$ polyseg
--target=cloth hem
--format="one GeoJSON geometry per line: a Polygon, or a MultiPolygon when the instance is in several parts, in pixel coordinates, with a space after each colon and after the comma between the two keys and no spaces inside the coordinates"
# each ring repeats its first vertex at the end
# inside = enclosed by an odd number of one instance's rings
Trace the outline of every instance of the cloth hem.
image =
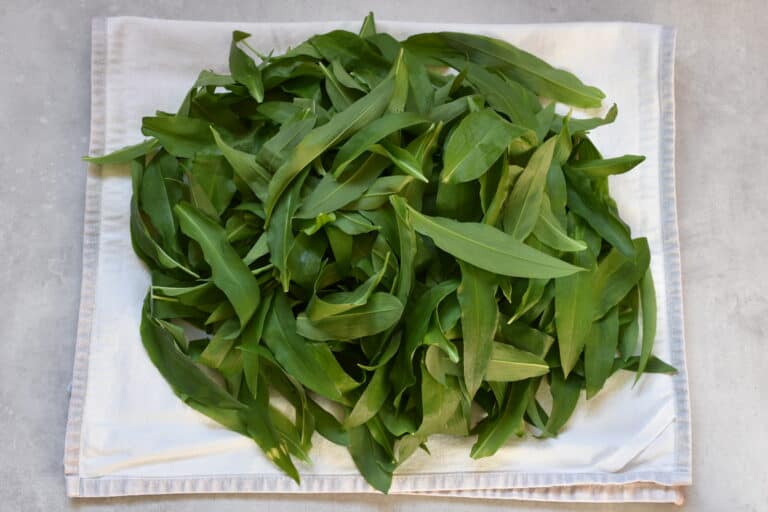
{"type": "MultiPolygon", "coordinates": [[[[82,258],[83,258],[80,301],[77,329],[74,362],[66,430],[64,464],[66,475],[78,474],[79,469],[80,441],[88,372],[89,349],[95,303],[96,278],[98,269],[98,253],[100,233],[101,185],[101,166],[89,163],[87,169],[82,258]]],[[[91,114],[89,154],[98,154],[103,151],[105,142],[106,60],[106,18],[93,18],[92,23],[91,81],[91,114]]]]}

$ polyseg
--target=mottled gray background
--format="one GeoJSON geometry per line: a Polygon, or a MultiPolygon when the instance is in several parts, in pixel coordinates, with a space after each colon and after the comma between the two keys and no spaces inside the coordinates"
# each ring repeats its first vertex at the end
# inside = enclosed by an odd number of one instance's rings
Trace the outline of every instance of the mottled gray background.
{"type": "Polygon", "coordinates": [[[768,194],[768,109],[768,9],[766,1],[553,1],[453,0],[444,2],[389,0],[385,5],[353,0],[134,1],[0,0],[0,269],[0,304],[4,310],[0,331],[0,511],[126,511],[293,510],[332,511],[373,510],[486,511],[495,509],[603,511],[680,510],[672,506],[629,505],[582,506],[373,496],[247,496],[136,498],[78,501],[65,498],[62,462],[68,386],[70,381],[79,295],[85,168],[79,158],[88,151],[90,19],[96,16],[133,15],[204,20],[282,21],[360,19],[373,7],[380,18],[426,21],[483,22],[634,21],[669,24],[678,27],[676,71],[677,125],[677,178],[694,444],[694,486],[689,490],[685,511],[768,511],[768,376],[766,271],[768,194]]]}

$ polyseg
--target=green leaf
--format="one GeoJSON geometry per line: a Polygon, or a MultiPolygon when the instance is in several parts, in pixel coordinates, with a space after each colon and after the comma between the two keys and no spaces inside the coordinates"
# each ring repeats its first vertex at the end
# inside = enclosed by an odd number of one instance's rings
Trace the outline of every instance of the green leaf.
{"type": "Polygon", "coordinates": [[[398,201],[394,200],[396,196],[390,196],[390,203],[395,212],[396,223],[397,227],[397,237],[399,244],[400,270],[395,290],[397,297],[401,303],[406,304],[411,293],[415,276],[415,260],[417,247],[415,231],[412,222],[412,218],[404,201],[400,200],[398,201]]]}
{"type": "Polygon", "coordinates": [[[501,323],[499,331],[497,334],[503,342],[511,344],[524,351],[535,354],[539,357],[544,358],[547,354],[554,341],[553,337],[541,331],[526,325],[522,322],[514,322],[510,323],[501,323]]]}
{"type": "Polygon", "coordinates": [[[424,336],[423,341],[423,345],[433,345],[441,349],[448,357],[451,362],[457,363],[459,360],[459,354],[457,348],[451,341],[447,339],[437,322],[433,322],[429,329],[424,336]]]}
{"type": "Polygon", "coordinates": [[[638,364],[635,382],[638,380],[649,364],[656,333],[656,301],[654,285],[650,269],[647,269],[640,284],[640,300],[642,316],[642,335],[641,354],[638,364]]]}
{"type": "Polygon", "coordinates": [[[618,348],[623,360],[625,361],[635,354],[640,333],[639,311],[639,289],[635,287],[622,302],[621,310],[625,306],[630,307],[628,323],[620,326],[619,343],[618,348]]]}
{"type": "Polygon", "coordinates": [[[584,361],[584,368],[587,400],[592,398],[603,386],[611,372],[618,342],[618,310],[615,306],[600,320],[594,323],[590,332],[586,339],[584,361]]]}
{"type": "Polygon", "coordinates": [[[386,157],[400,170],[410,176],[422,182],[427,183],[428,179],[421,173],[422,162],[418,159],[406,149],[400,147],[386,141],[382,142],[371,146],[370,150],[375,153],[386,157]]]}
{"type": "Polygon", "coordinates": [[[99,165],[108,165],[126,163],[136,158],[146,155],[154,149],[158,145],[158,140],[154,138],[149,138],[140,143],[122,148],[105,155],[99,156],[89,156],[83,157],[83,160],[99,165]]]}
{"type": "Polygon", "coordinates": [[[390,195],[400,195],[408,185],[412,183],[414,179],[412,176],[402,175],[395,175],[377,178],[373,183],[359,198],[346,205],[344,209],[355,210],[374,210],[388,204],[388,199],[390,195]]]}
{"type": "Polygon", "coordinates": [[[230,71],[233,79],[246,87],[250,95],[259,103],[263,101],[264,97],[264,87],[260,70],[251,57],[241,50],[238,43],[250,37],[250,34],[238,31],[234,31],[232,35],[232,40],[230,48],[229,63],[230,71]]]}
{"type": "Polygon", "coordinates": [[[408,112],[399,113],[388,113],[365,126],[351,137],[341,147],[335,157],[332,167],[334,176],[339,177],[354,160],[367,151],[378,142],[393,134],[405,128],[427,122],[422,116],[408,112]]]}
{"type": "MultiPolygon", "coordinates": [[[[510,121],[524,127],[535,130],[539,127],[535,114],[541,109],[538,98],[529,90],[515,82],[506,80],[499,75],[473,63],[469,63],[465,68],[467,75],[467,80],[476,87],[479,92],[485,96],[489,105],[496,110],[508,116],[510,121]]],[[[538,139],[543,141],[543,136],[538,139]]]]}
{"type": "Polygon", "coordinates": [[[278,291],[275,296],[271,312],[267,319],[263,335],[263,339],[275,358],[284,369],[306,387],[329,399],[344,404],[348,402],[343,394],[359,385],[344,371],[327,345],[311,343],[297,333],[297,324],[289,305],[288,298],[284,293],[278,291]]]}
{"type": "Polygon", "coordinates": [[[260,378],[257,397],[248,400],[248,409],[240,415],[246,422],[248,435],[257,443],[269,460],[299,484],[300,478],[287,450],[271,420],[269,412],[269,396],[266,382],[260,378]]]}
{"type": "Polygon", "coordinates": [[[348,429],[349,439],[349,451],[356,466],[368,483],[374,488],[384,493],[388,492],[391,485],[392,476],[395,466],[391,458],[380,445],[376,443],[365,425],[348,429]]]}
{"type": "Polygon", "coordinates": [[[314,419],[316,431],[330,441],[341,446],[349,446],[349,437],[347,431],[335,417],[320,406],[309,397],[307,401],[308,410],[314,419]]]}
{"type": "Polygon", "coordinates": [[[211,132],[209,123],[199,119],[176,116],[163,116],[159,117],[143,117],[142,122],[142,134],[156,138],[167,152],[179,158],[192,158],[198,153],[212,153],[216,146],[211,132]]]}
{"type": "Polygon", "coordinates": [[[233,248],[227,241],[224,229],[189,204],[181,203],[174,208],[183,232],[198,243],[202,249],[206,261],[212,269],[212,279],[214,283],[228,298],[238,315],[241,325],[245,325],[255,311],[260,299],[260,289],[254,277],[233,248]]]}
{"type": "Polygon", "coordinates": [[[574,172],[592,178],[603,178],[611,175],[622,174],[627,172],[634,168],[645,160],[645,156],[629,155],[625,155],[620,157],[606,159],[588,160],[579,160],[571,161],[563,167],[568,172],[574,172]]]}
{"type": "Polygon", "coordinates": [[[144,302],[140,331],[144,347],[151,360],[161,374],[171,386],[176,394],[183,399],[190,398],[210,407],[229,409],[238,409],[244,406],[225,391],[225,389],[208,376],[202,369],[180,350],[172,335],[153,318],[151,310],[152,306],[151,299],[148,294],[144,302]]]}
{"type": "Polygon", "coordinates": [[[173,207],[182,199],[183,191],[179,185],[180,173],[176,159],[167,153],[161,151],[147,166],[141,182],[140,199],[143,211],[147,214],[152,225],[158,232],[165,248],[172,254],[177,255],[181,253],[177,234],[178,230],[178,225],[173,214],[173,207]]]}
{"type": "MultiPolygon", "coordinates": [[[[284,165],[303,140],[312,132],[317,120],[310,109],[303,109],[296,118],[282,125],[276,134],[264,142],[256,155],[257,162],[265,168],[270,175],[274,175],[279,168],[284,165]]],[[[312,163],[313,158],[306,163],[312,163]]]]}
{"type": "Polygon", "coordinates": [[[241,344],[239,347],[243,354],[243,372],[246,383],[254,398],[258,398],[258,385],[260,370],[260,358],[257,351],[260,345],[266,319],[271,307],[273,295],[269,294],[264,297],[254,315],[248,323],[243,329],[241,335],[241,344]]]}
{"type": "Polygon", "coordinates": [[[586,108],[599,107],[605,95],[597,88],[585,85],[572,74],[560,69],[556,69],[537,57],[506,42],[485,36],[448,32],[413,35],[403,43],[410,51],[426,53],[435,56],[448,54],[466,56],[473,62],[481,65],[499,68],[504,74],[526,86],[538,94],[567,104],[586,108]]]}
{"type": "Polygon", "coordinates": [[[445,183],[460,183],[476,179],[486,172],[490,167],[503,153],[513,139],[524,136],[530,131],[526,128],[510,124],[502,119],[491,110],[487,109],[471,113],[465,117],[453,131],[447,141],[445,147],[444,165],[440,178],[445,183]]]}
{"type": "Polygon", "coordinates": [[[327,123],[313,130],[291,151],[286,160],[277,170],[269,184],[268,195],[265,207],[268,219],[286,188],[303,169],[328,148],[346,138],[379,117],[386,107],[392,93],[393,79],[390,77],[382,82],[372,91],[335,116],[327,123]]]}
{"type": "Polygon", "coordinates": [[[544,244],[554,249],[565,252],[577,252],[585,250],[587,247],[586,243],[580,240],[576,240],[568,236],[566,232],[552,211],[550,201],[547,195],[543,195],[540,214],[533,231],[533,235],[544,244]]]}
{"type": "Polygon", "coordinates": [[[423,365],[421,371],[421,386],[422,420],[414,436],[422,440],[426,440],[427,436],[434,434],[467,435],[469,430],[469,404],[463,396],[458,379],[454,377],[446,377],[446,383],[442,384],[434,379],[423,365]]]}
{"type": "Polygon", "coordinates": [[[594,282],[594,291],[596,298],[596,307],[593,318],[600,318],[623,299],[642,278],[648,268],[650,260],[650,254],[647,239],[643,238],[632,239],[634,257],[628,258],[616,249],[612,249],[608,254],[599,264],[595,273],[594,282]]]}
{"type": "Polygon", "coordinates": [[[554,369],[550,372],[551,382],[552,408],[547,422],[545,432],[541,435],[548,437],[556,436],[566,423],[573,413],[578,401],[583,382],[582,378],[573,373],[566,379],[560,370],[554,369]]]}
{"type": "Polygon", "coordinates": [[[387,108],[388,111],[394,113],[403,113],[408,98],[409,86],[409,68],[406,64],[404,57],[404,50],[400,48],[393,64],[393,72],[395,79],[393,93],[387,108]]]}
{"type": "Polygon", "coordinates": [[[268,238],[266,233],[262,233],[253,245],[249,250],[247,254],[243,257],[243,261],[246,265],[250,265],[260,258],[268,254],[269,254],[268,238]]]}
{"type": "MultiPolygon", "coordinates": [[[[644,373],[652,373],[675,374],[677,373],[677,369],[665,362],[655,356],[651,355],[644,370],[644,373]]],[[[614,365],[612,369],[612,373],[620,369],[637,372],[638,371],[640,356],[633,356],[624,361],[620,358],[614,359],[614,365]]]]}
{"type": "Polygon", "coordinates": [[[231,201],[236,191],[236,187],[233,181],[233,176],[232,169],[223,157],[218,156],[198,155],[193,159],[189,172],[194,178],[204,192],[217,215],[222,214],[231,201]]]}
{"type": "Polygon", "coordinates": [[[316,322],[330,316],[345,312],[360,306],[365,305],[381,281],[387,268],[386,262],[388,261],[390,255],[387,255],[384,265],[382,265],[378,272],[374,274],[354,290],[347,292],[337,292],[329,294],[321,298],[315,293],[307,304],[306,311],[307,317],[311,322],[316,322]]]}
{"type": "Polygon", "coordinates": [[[331,174],[326,174],[317,185],[304,200],[300,209],[297,214],[297,218],[313,218],[320,214],[333,212],[358,199],[371,187],[388,164],[387,160],[377,155],[371,155],[363,160],[361,164],[354,169],[342,174],[338,180],[331,174]]]}
{"type": "MultiPolygon", "coordinates": [[[[571,133],[584,133],[603,125],[613,123],[618,115],[618,110],[615,103],[609,110],[604,118],[575,119],[571,118],[569,121],[571,133]]],[[[552,130],[558,132],[561,130],[563,119],[560,115],[555,117],[552,123],[552,130]]]]}
{"type": "Polygon", "coordinates": [[[483,223],[493,226],[495,226],[502,213],[515,180],[523,170],[521,167],[513,165],[507,165],[505,159],[501,172],[493,197],[483,217],[483,223]]]}
{"type": "Polygon", "coordinates": [[[364,19],[358,35],[362,38],[366,38],[376,34],[376,29],[374,16],[374,12],[369,12],[364,19]]]}
{"type": "Polygon", "coordinates": [[[632,257],[634,253],[634,247],[627,226],[611,212],[605,204],[587,187],[585,183],[566,176],[567,185],[568,207],[587,222],[598,234],[627,257],[632,257]]]}
{"type": "MultiPolygon", "coordinates": [[[[580,273],[555,279],[555,293],[554,297],[555,313],[554,317],[557,334],[560,358],[565,378],[567,377],[578,361],[586,342],[586,338],[590,332],[595,309],[595,270],[580,273]]],[[[577,264],[590,269],[594,268],[594,257],[590,251],[585,250],[575,255],[574,260],[577,264]]]]}
{"type": "Polygon", "coordinates": [[[245,152],[236,149],[227,144],[213,127],[210,128],[217,146],[232,167],[235,173],[243,180],[259,199],[263,201],[266,197],[268,183],[271,178],[269,174],[256,160],[255,156],[245,152]]]}
{"type": "Polygon", "coordinates": [[[296,321],[297,333],[309,339],[320,341],[336,340],[341,341],[347,341],[377,334],[386,330],[395,324],[401,317],[403,310],[403,304],[393,295],[382,292],[374,292],[365,304],[315,321],[311,320],[304,314],[300,314],[296,321]]]}
{"type": "Polygon", "coordinates": [[[415,377],[413,369],[413,359],[416,351],[423,342],[429,328],[429,323],[432,313],[444,299],[454,292],[459,287],[459,282],[455,280],[449,280],[433,286],[417,298],[405,313],[405,337],[403,347],[398,351],[397,358],[391,373],[391,380],[396,403],[398,402],[403,392],[415,383],[415,377]]]}
{"type": "Polygon", "coordinates": [[[388,368],[385,366],[380,366],[375,371],[368,384],[343,424],[347,429],[357,427],[361,425],[376,415],[385,402],[390,390],[388,379],[388,368]]]}
{"type": "MultiPolygon", "coordinates": [[[[426,216],[408,207],[410,216],[415,230],[421,234],[430,237],[438,247],[459,259],[493,273],[518,277],[549,278],[574,274],[582,269],[540,252],[528,246],[499,230],[485,224],[457,222],[446,218],[426,216]]],[[[393,196],[389,199],[395,204],[403,199],[393,196]]]]}
{"type": "Polygon", "coordinates": [[[524,240],[533,230],[539,218],[543,200],[548,170],[551,164],[554,149],[558,138],[552,137],[538,148],[534,153],[512,189],[503,218],[504,230],[517,240],[524,240]]]}
{"type": "Polygon", "coordinates": [[[282,197],[274,212],[272,221],[267,228],[267,237],[270,254],[270,260],[280,272],[280,281],[283,291],[288,291],[291,278],[288,262],[290,254],[295,238],[292,227],[292,219],[299,205],[299,196],[303,179],[293,184],[291,190],[282,197]]]}
{"type": "Polygon", "coordinates": [[[549,367],[545,361],[540,357],[527,351],[521,350],[505,343],[493,342],[490,358],[484,380],[490,381],[505,382],[518,381],[547,374],[549,371],[549,367]]]}
{"type": "Polygon", "coordinates": [[[493,341],[498,322],[498,310],[495,297],[497,288],[497,284],[493,276],[471,265],[460,262],[461,274],[461,283],[457,290],[457,294],[461,310],[461,317],[463,340],[463,375],[467,390],[468,396],[473,397],[480,386],[485,376],[491,356],[493,341]]]}
{"type": "Polygon", "coordinates": [[[490,456],[496,453],[523,424],[523,417],[525,413],[528,401],[531,397],[531,381],[521,381],[509,385],[504,401],[497,416],[484,419],[477,427],[478,436],[476,442],[472,447],[470,455],[473,459],[477,459],[490,456]]]}

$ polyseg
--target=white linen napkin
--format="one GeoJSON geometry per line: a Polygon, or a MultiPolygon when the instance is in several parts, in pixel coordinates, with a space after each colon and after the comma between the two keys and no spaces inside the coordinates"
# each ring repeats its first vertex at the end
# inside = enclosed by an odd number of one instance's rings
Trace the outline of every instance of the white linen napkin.
{"type": "MultiPolygon", "coordinates": [[[[648,236],[659,309],[655,354],[679,368],[676,376],[645,375],[633,389],[634,375],[623,371],[611,378],[602,393],[587,402],[583,396],[572,419],[558,438],[513,440],[490,459],[473,460],[468,456],[472,440],[442,436],[430,441],[431,456],[419,451],[397,471],[390,492],[561,501],[635,501],[682,502],[681,487],[691,483],[690,419],[684,354],[680,272],[674,184],[673,29],[654,25],[615,23],[586,23],[535,25],[468,25],[379,21],[378,28],[400,38],[419,32],[446,30],[480,33],[502,38],[601,88],[608,95],[603,111],[575,112],[575,116],[602,114],[615,101],[620,115],[613,125],[593,131],[594,141],[607,157],[631,152],[648,158],[636,171],[612,179],[612,191],[635,236],[648,236]]],[[[81,304],[64,465],[69,496],[83,497],[177,493],[252,492],[371,492],[344,449],[315,436],[311,465],[300,464],[300,487],[274,467],[251,440],[224,428],[180,402],[146,356],[139,337],[140,308],[150,277],[132,250],[129,234],[130,175],[120,166],[88,166],[81,304]]],[[[294,23],[210,23],[120,17],[93,20],[91,154],[100,154],[140,140],[141,117],[157,110],[174,111],[202,68],[226,72],[231,31],[237,29],[253,34],[250,45],[265,52],[284,50],[314,34],[337,28],[357,30],[360,22],[294,23]]]]}

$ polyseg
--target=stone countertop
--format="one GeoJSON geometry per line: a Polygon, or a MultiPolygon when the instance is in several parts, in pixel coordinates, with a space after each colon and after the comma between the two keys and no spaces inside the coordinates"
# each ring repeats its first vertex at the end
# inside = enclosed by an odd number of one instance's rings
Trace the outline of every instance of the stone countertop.
{"type": "MultiPolygon", "coordinates": [[[[96,0],[5,0],[0,7],[0,111],[5,122],[0,123],[0,245],[4,263],[0,268],[0,303],[7,309],[0,330],[3,353],[0,382],[0,511],[197,511],[246,509],[334,511],[383,510],[435,511],[544,510],[608,511],[681,510],[671,505],[565,505],[364,495],[307,496],[275,495],[121,498],[102,500],[71,500],[65,497],[62,456],[79,296],[85,168],[80,158],[88,148],[90,19],[97,16],[131,15],[204,20],[280,21],[361,19],[373,5],[347,0],[226,1],[96,0]]],[[[391,0],[375,10],[378,18],[420,21],[483,22],[633,21],[672,25],[678,28],[676,69],[677,185],[694,445],[694,485],[687,492],[686,511],[756,511],[768,508],[768,437],[764,433],[768,418],[768,352],[765,339],[768,334],[768,271],[763,263],[768,252],[768,143],[768,109],[764,108],[768,87],[768,5],[763,0],[723,2],[694,0],[621,2],[577,0],[565,2],[446,1],[440,2],[391,0]]]]}

